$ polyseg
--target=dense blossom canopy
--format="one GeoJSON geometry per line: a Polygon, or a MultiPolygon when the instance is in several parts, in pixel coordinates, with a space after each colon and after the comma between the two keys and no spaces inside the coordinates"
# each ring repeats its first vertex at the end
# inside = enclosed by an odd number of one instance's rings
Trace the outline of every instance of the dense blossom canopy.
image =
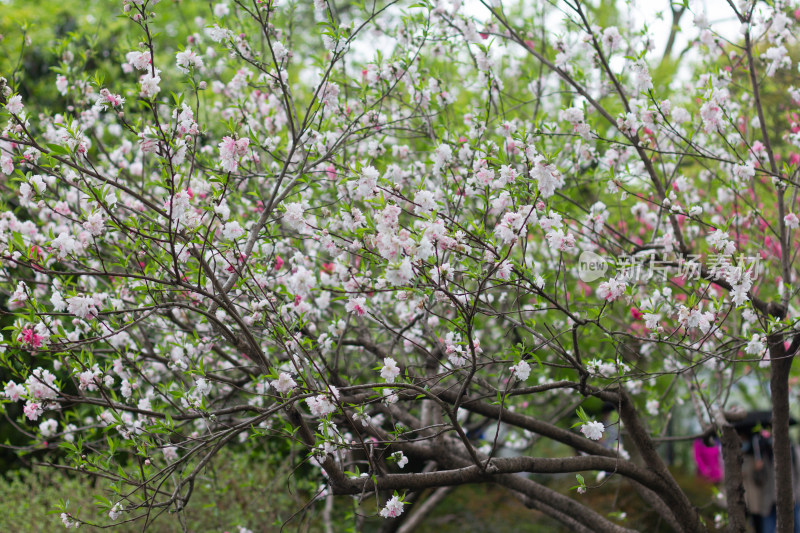
{"type": "MultiPolygon", "coordinates": [[[[741,27],[736,35],[719,34],[700,4],[664,6],[674,23],[666,51],[626,9],[605,17],[603,2],[366,2],[235,0],[213,4],[177,46],[160,34],[168,2],[124,0],[120,7],[131,32],[129,44],[109,51],[103,77],[74,42],[64,42],[50,80],[56,96],[49,107],[24,98],[25,73],[2,80],[0,163],[5,204],[0,215],[0,270],[6,313],[2,360],[4,409],[28,435],[28,450],[62,447],[77,470],[115,480],[116,491],[103,516],[63,507],[66,528],[151,517],[147,509],[185,507],[195,480],[223,446],[257,447],[274,440],[300,450],[321,501],[348,494],[363,500],[362,513],[412,521],[407,495],[425,488],[492,481],[576,531],[618,531],[625,528],[574,499],[516,473],[607,472],[628,478],[664,523],[679,531],[705,531],[699,512],[675,481],[654,445],[677,411],[697,419],[685,432],[735,441],[726,417],[741,387],[772,379],[777,465],[782,459],[796,316],[796,248],[800,90],[784,81],[797,77],[797,2],[731,2],[724,7],[741,27]],[[576,410],[587,397],[607,402],[619,416],[602,422],[598,410],[576,410]]],[[[743,503],[732,488],[721,521],[743,524],[743,503]]],[[[579,475],[579,492],[593,488],[579,475]]]]}

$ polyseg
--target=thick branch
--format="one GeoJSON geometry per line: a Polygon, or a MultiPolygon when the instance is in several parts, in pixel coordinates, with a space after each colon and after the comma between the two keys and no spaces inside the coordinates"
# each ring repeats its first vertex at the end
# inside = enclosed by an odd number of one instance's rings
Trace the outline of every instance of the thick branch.
{"type": "Polygon", "coordinates": [[[638,469],[632,464],[608,457],[590,456],[576,456],[557,458],[538,458],[521,456],[510,458],[493,458],[485,470],[475,465],[441,471],[425,473],[391,474],[374,478],[368,477],[348,479],[341,483],[335,483],[332,487],[335,494],[357,494],[379,490],[421,490],[429,488],[477,483],[492,482],[499,474],[512,474],[524,472],[549,474],[570,473],[585,471],[616,471],[647,485],[659,484],[656,476],[649,472],[638,469]]]}

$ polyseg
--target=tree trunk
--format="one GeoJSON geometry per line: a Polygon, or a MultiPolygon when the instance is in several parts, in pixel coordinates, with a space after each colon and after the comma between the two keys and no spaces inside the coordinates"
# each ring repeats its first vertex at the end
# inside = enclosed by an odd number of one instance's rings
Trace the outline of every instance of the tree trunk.
{"type": "Polygon", "coordinates": [[[743,458],[740,437],[733,426],[726,422],[721,426],[721,439],[724,463],[725,481],[725,491],[729,520],[728,533],[743,533],[747,532],[746,507],[744,496],[742,469],[743,458]]]}
{"type": "Polygon", "coordinates": [[[782,334],[772,334],[768,338],[771,367],[772,422],[775,478],[775,485],[777,501],[777,533],[792,533],[794,529],[794,499],[792,481],[792,468],[791,445],[789,437],[789,422],[790,414],[788,381],[794,355],[787,355],[782,334]]]}

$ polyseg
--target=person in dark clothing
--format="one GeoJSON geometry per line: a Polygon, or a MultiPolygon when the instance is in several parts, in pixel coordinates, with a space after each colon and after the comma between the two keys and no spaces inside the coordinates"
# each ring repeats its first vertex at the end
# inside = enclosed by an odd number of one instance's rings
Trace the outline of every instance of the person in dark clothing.
{"type": "MultiPolygon", "coordinates": [[[[776,496],[772,436],[769,430],[769,426],[765,424],[765,428],[755,432],[757,426],[743,427],[737,427],[742,443],[743,458],[742,471],[746,507],[756,533],[775,533],[777,526],[776,496]]],[[[800,533],[800,464],[797,446],[792,446],[792,472],[795,501],[795,508],[794,533],[800,533]]]]}
{"type": "Polygon", "coordinates": [[[749,433],[745,431],[740,431],[743,455],[742,473],[747,511],[751,518],[756,533],[775,533],[776,498],[773,460],[769,434],[764,432],[749,433]]]}

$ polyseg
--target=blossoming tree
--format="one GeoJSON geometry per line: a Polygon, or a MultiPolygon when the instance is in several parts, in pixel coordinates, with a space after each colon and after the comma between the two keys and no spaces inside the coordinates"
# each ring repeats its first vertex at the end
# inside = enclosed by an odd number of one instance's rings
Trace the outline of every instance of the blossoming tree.
{"type": "Polygon", "coordinates": [[[800,91],[778,81],[795,67],[797,2],[730,1],[725,7],[740,26],[739,35],[721,36],[700,6],[663,4],[673,24],[665,51],[633,17],[609,22],[600,2],[459,2],[236,0],[214,5],[177,47],[160,33],[164,10],[184,8],[151,0],[125,0],[112,8],[129,20],[130,46],[110,51],[114,70],[98,76],[69,42],[52,77],[62,106],[50,112],[23,98],[25,73],[3,81],[0,157],[5,205],[0,216],[1,263],[6,315],[2,359],[4,411],[29,441],[25,450],[62,447],[73,470],[114,481],[114,495],[101,517],[62,505],[66,528],[141,520],[189,505],[194,483],[225,445],[258,446],[267,439],[288,442],[313,466],[320,488],[310,505],[355,500],[361,511],[385,517],[386,531],[412,527],[427,511],[423,490],[472,483],[493,483],[574,531],[627,531],[628,527],[595,511],[577,495],[601,486],[580,476],[578,490],[566,495],[521,474],[597,472],[626,478],[663,524],[678,532],[699,532],[711,527],[675,480],[657,446],[675,409],[687,404],[704,436],[718,435],[724,447],[726,512],[720,519],[734,532],[745,529],[739,439],[732,425],[732,392],[746,380],[770,382],[779,529],[791,531],[793,503],[788,430],[790,372],[794,349],[798,160],[800,91]],[[594,397],[616,409],[615,431],[579,406],[594,397]],[[539,454],[542,441],[556,443],[557,457],[539,454]],[[677,76],[673,57],[686,46],[677,76]]]}

